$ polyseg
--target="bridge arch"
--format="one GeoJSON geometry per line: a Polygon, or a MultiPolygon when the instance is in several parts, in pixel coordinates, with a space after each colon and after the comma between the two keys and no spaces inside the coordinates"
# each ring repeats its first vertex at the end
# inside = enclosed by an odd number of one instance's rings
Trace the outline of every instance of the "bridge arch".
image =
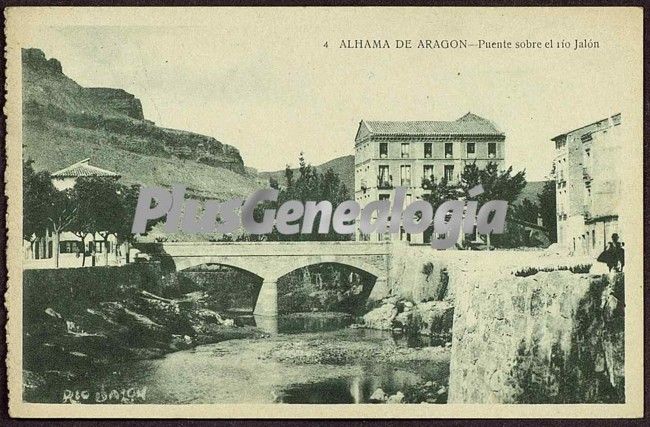
{"type": "Polygon", "coordinates": [[[362,260],[349,257],[342,257],[333,255],[331,256],[321,256],[314,258],[297,259],[289,265],[284,265],[277,268],[273,273],[275,277],[270,277],[269,280],[276,281],[280,278],[298,269],[321,264],[337,264],[354,268],[360,270],[377,278],[384,277],[384,271],[380,268],[362,260]]]}
{"type": "Polygon", "coordinates": [[[209,256],[207,257],[192,257],[180,258],[175,260],[175,270],[180,271],[203,265],[215,264],[238,269],[254,275],[263,280],[266,280],[264,269],[253,263],[247,262],[247,260],[242,258],[235,258],[213,257],[209,256]]]}
{"type": "Polygon", "coordinates": [[[262,279],[262,284],[255,308],[255,314],[275,316],[277,312],[277,280],[282,277],[298,269],[314,265],[331,263],[350,267],[375,277],[374,289],[387,289],[389,276],[388,270],[391,259],[390,247],[384,244],[352,242],[271,242],[257,243],[247,242],[225,243],[203,242],[172,242],[162,244],[152,248],[152,252],[165,259],[174,261],[168,266],[178,271],[205,264],[215,264],[235,268],[252,274],[262,279]]]}

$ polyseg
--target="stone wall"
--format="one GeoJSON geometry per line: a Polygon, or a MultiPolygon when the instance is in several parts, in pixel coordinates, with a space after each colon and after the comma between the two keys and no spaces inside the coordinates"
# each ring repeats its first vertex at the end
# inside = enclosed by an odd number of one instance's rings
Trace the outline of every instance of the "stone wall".
{"type": "Polygon", "coordinates": [[[450,372],[449,403],[611,403],[624,401],[624,342],[623,275],[603,275],[575,274],[568,271],[540,272],[523,277],[515,276],[510,270],[490,275],[479,275],[469,272],[457,277],[453,285],[455,309],[450,372]]]}
{"type": "Polygon", "coordinates": [[[593,264],[593,259],[586,257],[568,257],[551,249],[547,250],[505,250],[483,251],[459,250],[434,250],[429,245],[417,246],[409,246],[405,243],[393,242],[389,282],[388,287],[373,289],[370,300],[378,300],[391,296],[395,296],[416,302],[420,301],[437,300],[442,286],[447,287],[444,299],[453,300],[454,289],[457,284],[473,279],[472,274],[491,276],[528,267],[534,267],[540,270],[564,268],[593,264]]]}

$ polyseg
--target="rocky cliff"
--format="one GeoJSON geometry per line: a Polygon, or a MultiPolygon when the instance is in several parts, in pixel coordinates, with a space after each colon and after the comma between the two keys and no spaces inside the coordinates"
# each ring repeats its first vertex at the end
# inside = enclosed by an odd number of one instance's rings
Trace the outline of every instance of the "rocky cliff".
{"type": "Polygon", "coordinates": [[[178,182],[186,184],[189,192],[199,196],[224,198],[248,194],[256,188],[255,178],[248,173],[238,150],[211,137],[190,132],[160,127],[144,118],[141,101],[132,94],[118,88],[84,88],[65,75],[61,63],[55,59],[48,59],[40,49],[22,49],[23,73],[23,141],[25,158],[33,158],[36,168],[55,171],[89,156],[94,165],[120,173],[127,184],[171,185],[178,182]]]}
{"type": "Polygon", "coordinates": [[[144,116],[141,101],[131,94],[121,89],[107,88],[84,88],[84,91],[87,96],[106,105],[112,110],[120,114],[139,120],[144,120],[144,116]]]}

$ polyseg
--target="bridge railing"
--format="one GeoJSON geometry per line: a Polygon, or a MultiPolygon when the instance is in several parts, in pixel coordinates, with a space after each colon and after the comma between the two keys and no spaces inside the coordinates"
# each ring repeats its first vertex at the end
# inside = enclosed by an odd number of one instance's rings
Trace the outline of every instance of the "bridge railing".
{"type": "Polygon", "coordinates": [[[285,256],[294,255],[298,256],[313,255],[387,255],[390,251],[390,242],[324,241],[278,242],[209,242],[172,242],[140,243],[136,244],[136,248],[145,253],[173,256],[201,256],[222,255],[227,256],[270,255],[285,256]]]}

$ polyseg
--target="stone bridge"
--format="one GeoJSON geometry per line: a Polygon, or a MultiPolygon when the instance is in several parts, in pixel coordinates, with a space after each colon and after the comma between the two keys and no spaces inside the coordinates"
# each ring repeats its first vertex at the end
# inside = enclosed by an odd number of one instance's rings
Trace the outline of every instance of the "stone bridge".
{"type": "Polygon", "coordinates": [[[156,252],[172,260],[176,271],[204,264],[218,264],[237,268],[254,274],[263,279],[263,283],[255,306],[254,315],[276,316],[278,312],[277,303],[277,279],[299,268],[324,263],[336,263],[352,267],[368,273],[376,278],[375,287],[388,285],[391,256],[391,245],[387,242],[172,242],[156,245],[156,252]]]}

